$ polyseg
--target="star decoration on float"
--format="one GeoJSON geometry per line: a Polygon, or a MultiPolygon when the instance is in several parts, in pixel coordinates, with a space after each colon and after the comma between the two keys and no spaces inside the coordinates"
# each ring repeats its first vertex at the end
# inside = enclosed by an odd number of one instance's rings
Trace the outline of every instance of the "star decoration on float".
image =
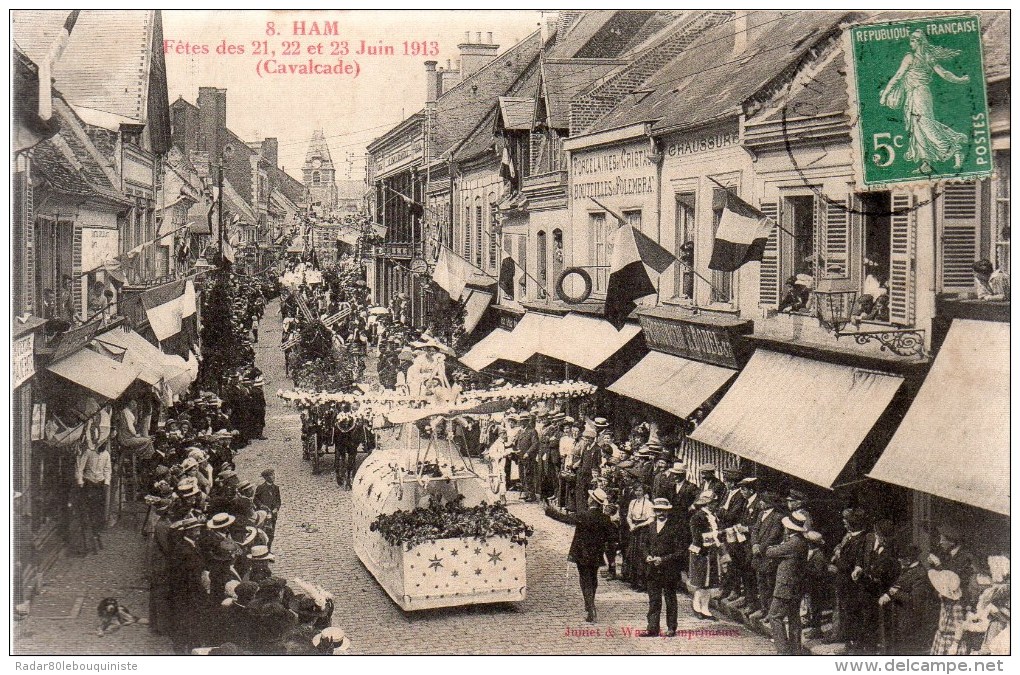
{"type": "Polygon", "coordinates": [[[497,551],[498,550],[494,549],[488,554],[489,560],[494,566],[497,565],[497,562],[501,561],[501,557],[502,553],[497,551]]]}
{"type": "Polygon", "coordinates": [[[479,568],[475,570],[475,574],[480,576],[482,574],[482,570],[483,569],[479,568]]]}
{"type": "Polygon", "coordinates": [[[429,567],[433,569],[437,569],[443,566],[442,559],[436,555],[430,559],[430,563],[429,567]]]}
{"type": "Polygon", "coordinates": [[[459,571],[455,570],[454,570],[451,572],[451,576],[454,577],[458,577],[459,575],[459,571]]]}
{"type": "Polygon", "coordinates": [[[458,555],[459,551],[458,549],[454,548],[452,548],[450,552],[450,555],[454,557],[455,557],[458,555]]]}

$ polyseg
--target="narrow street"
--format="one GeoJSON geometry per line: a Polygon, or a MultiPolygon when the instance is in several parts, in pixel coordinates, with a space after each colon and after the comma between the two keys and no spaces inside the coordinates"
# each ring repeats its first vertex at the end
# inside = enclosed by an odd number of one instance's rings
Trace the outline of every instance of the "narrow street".
{"type": "Polygon", "coordinates": [[[275,393],[292,385],[284,374],[282,352],[279,348],[282,326],[277,302],[268,307],[259,333],[258,363],[266,379],[267,414],[266,441],[256,441],[237,457],[239,475],[257,483],[262,468],[275,466],[283,501],[274,548],[277,559],[275,573],[289,579],[297,577],[322,585],[338,599],[333,623],[342,627],[353,640],[355,654],[574,654],[578,653],[607,654],[641,653],[658,654],[764,654],[772,652],[771,643],[734,622],[708,623],[691,618],[687,596],[680,596],[680,637],[671,640],[626,638],[623,631],[644,629],[648,599],[619,582],[602,581],[598,593],[600,624],[586,625],[575,567],[565,560],[573,528],[548,518],[537,504],[517,503],[510,509],[536,529],[528,547],[528,599],[519,605],[472,606],[407,614],[398,609],[361,563],[351,547],[350,493],[337,488],[331,470],[313,477],[310,463],[301,460],[299,419],[297,410],[286,405],[275,393]],[[598,634],[585,637],[566,636],[568,629],[594,629],[598,634]],[[724,634],[711,636],[684,636],[683,631],[706,630],[724,634]]]}

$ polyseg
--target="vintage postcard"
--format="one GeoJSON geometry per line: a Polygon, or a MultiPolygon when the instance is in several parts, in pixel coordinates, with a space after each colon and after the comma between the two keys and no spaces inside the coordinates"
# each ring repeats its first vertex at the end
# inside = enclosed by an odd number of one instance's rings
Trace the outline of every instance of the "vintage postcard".
{"type": "Polygon", "coordinates": [[[85,655],[120,670],[141,656],[412,655],[809,655],[856,666],[863,656],[882,670],[930,669],[940,657],[970,655],[993,671],[1010,652],[1010,12],[959,10],[586,9],[550,10],[15,10],[11,11],[12,651],[21,669],[74,668],[85,655]]]}

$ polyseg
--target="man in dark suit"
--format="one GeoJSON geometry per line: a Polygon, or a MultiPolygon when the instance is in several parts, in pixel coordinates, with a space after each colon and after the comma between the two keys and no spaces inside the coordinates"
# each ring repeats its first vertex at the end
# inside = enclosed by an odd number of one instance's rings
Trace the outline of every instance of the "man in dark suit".
{"type": "Polygon", "coordinates": [[[759,497],[763,506],[750,527],[751,561],[756,575],[759,609],[751,614],[751,618],[763,618],[771,604],[775,574],[775,563],[765,556],[768,547],[780,544],[783,540],[784,534],[783,518],[785,514],[778,508],[779,494],[773,490],[763,490],[759,497]]]}
{"type": "Polygon", "coordinates": [[[684,466],[683,462],[674,462],[672,467],[658,474],[654,477],[651,495],[653,499],[665,498],[672,501],[672,499],[676,493],[676,486],[680,481],[681,477],[684,473],[684,466]]]}
{"type": "Polygon", "coordinates": [[[528,415],[524,419],[522,428],[514,440],[514,447],[519,463],[521,474],[521,481],[524,493],[524,501],[529,502],[535,501],[537,464],[540,440],[536,430],[534,417],[528,415]]]}
{"type": "Polygon", "coordinates": [[[726,496],[719,508],[717,516],[722,529],[727,551],[731,559],[724,575],[722,589],[724,599],[731,602],[741,596],[742,563],[747,553],[747,536],[737,527],[747,503],[747,498],[738,487],[738,482],[744,478],[740,469],[724,469],[723,473],[726,490],[726,496]]]}
{"type": "Polygon", "coordinates": [[[602,452],[601,448],[596,442],[596,431],[587,428],[582,432],[580,451],[575,451],[574,459],[576,475],[575,492],[575,502],[579,511],[584,509],[588,503],[588,493],[592,486],[593,478],[593,472],[600,468],[602,452]]]}
{"type": "Polygon", "coordinates": [[[887,648],[890,655],[918,655],[928,653],[938,624],[939,608],[939,599],[928,578],[926,569],[919,560],[920,551],[916,545],[910,544],[899,549],[900,574],[886,593],[879,598],[878,604],[891,611],[889,637],[887,648]]]}
{"type": "Polygon", "coordinates": [[[781,522],[786,531],[782,543],[768,546],[765,550],[765,557],[776,564],[775,582],[768,616],[778,655],[799,655],[801,651],[801,628],[800,607],[803,589],[802,588],[808,545],[803,536],[804,530],[804,520],[801,514],[795,513],[790,516],[782,518],[781,522]]]}
{"type": "Polygon", "coordinates": [[[860,629],[856,624],[862,619],[860,606],[863,601],[860,596],[859,588],[852,578],[853,572],[862,562],[864,549],[866,524],[864,511],[858,507],[843,510],[843,519],[846,533],[835,549],[829,570],[835,575],[836,602],[833,631],[831,635],[826,637],[826,642],[852,642],[857,636],[860,629]]]}
{"type": "Polygon", "coordinates": [[[894,526],[890,520],[880,520],[874,524],[873,531],[864,535],[863,553],[859,568],[852,571],[851,577],[857,585],[861,600],[859,630],[853,646],[857,653],[871,655],[877,652],[881,614],[878,600],[889,588],[898,576],[899,568],[892,541],[894,526]]]}
{"type": "Polygon", "coordinates": [[[685,548],[682,544],[680,519],[672,515],[673,506],[667,498],[656,498],[652,505],[657,519],[649,529],[649,533],[638,554],[647,564],[647,590],[649,598],[648,625],[646,636],[657,636],[660,632],[660,618],[664,597],[666,609],[667,637],[676,636],[678,614],[677,587],[682,578],[682,552],[685,548]]]}
{"type": "Polygon", "coordinates": [[[587,509],[578,511],[575,517],[576,527],[567,558],[577,565],[581,590],[584,599],[587,621],[592,624],[598,619],[595,604],[595,596],[598,584],[598,569],[603,563],[607,543],[615,534],[616,527],[610,515],[614,510],[604,489],[598,488],[589,492],[587,509]]]}
{"type": "Polygon", "coordinates": [[[279,509],[282,505],[281,495],[279,486],[275,484],[275,469],[267,468],[261,474],[263,481],[255,490],[254,505],[256,509],[267,511],[270,515],[269,525],[271,523],[270,546],[275,533],[279,509]]]}

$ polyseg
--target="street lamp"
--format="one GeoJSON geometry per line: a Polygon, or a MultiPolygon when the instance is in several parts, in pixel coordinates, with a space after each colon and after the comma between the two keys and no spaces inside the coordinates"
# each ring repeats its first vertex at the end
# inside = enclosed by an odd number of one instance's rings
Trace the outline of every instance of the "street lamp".
{"type": "Polygon", "coordinates": [[[859,344],[866,344],[873,341],[878,342],[882,351],[888,350],[900,356],[925,356],[924,330],[891,328],[875,330],[862,330],[853,316],[858,294],[856,290],[841,289],[831,286],[819,287],[814,290],[816,316],[821,326],[832,333],[836,339],[847,336],[852,337],[859,344]],[[845,331],[846,326],[854,322],[855,330],[845,331]]]}

